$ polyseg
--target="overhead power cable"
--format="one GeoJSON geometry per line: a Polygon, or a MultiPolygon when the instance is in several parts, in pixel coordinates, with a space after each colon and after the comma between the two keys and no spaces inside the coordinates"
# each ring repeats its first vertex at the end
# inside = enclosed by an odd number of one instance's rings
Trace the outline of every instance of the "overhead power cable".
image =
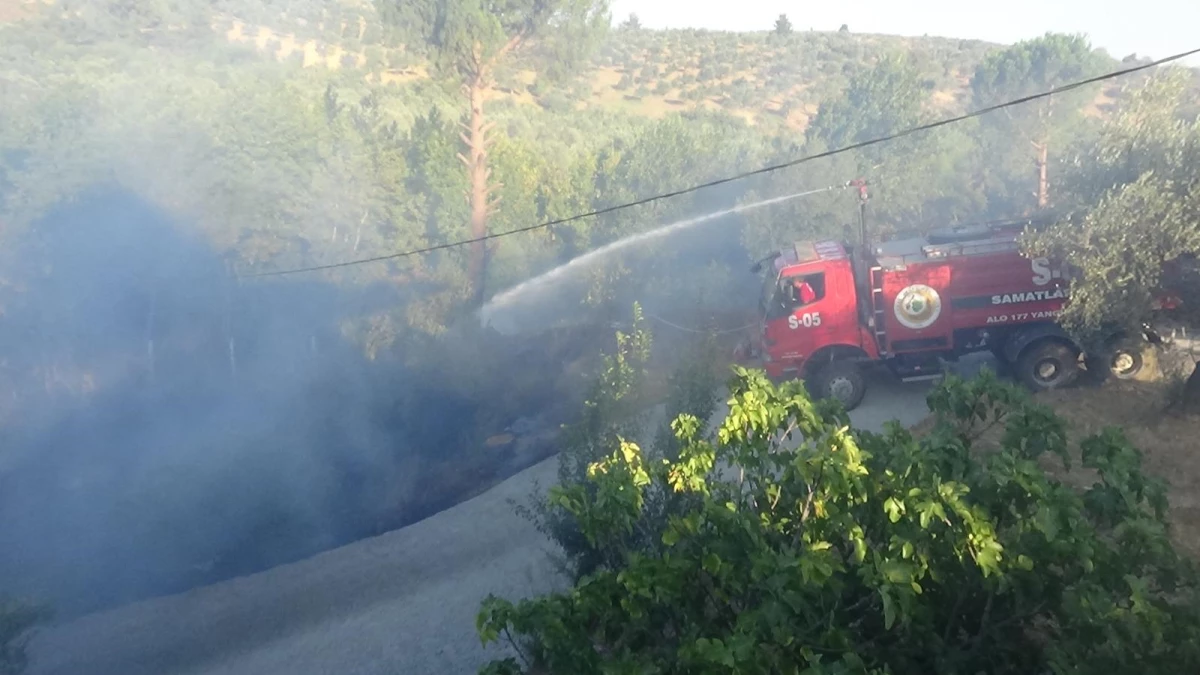
{"type": "Polygon", "coordinates": [[[314,266],[241,275],[246,278],[276,276],[331,269],[404,258],[463,246],[565,224],[681,196],[714,187],[796,166],[805,163],[888,142],[926,131],[957,123],[1003,109],[1060,94],[1092,84],[1152,68],[1199,54],[1200,47],[1140,65],[1099,75],[955,116],[909,128],[890,134],[730,176],[616,205],[502,232],[385,255],[314,266]]]}
{"type": "Polygon", "coordinates": [[[742,332],[748,329],[756,327],[757,323],[747,324],[736,328],[722,329],[700,329],[683,326],[672,322],[666,319],[650,313],[645,313],[646,316],[663,324],[681,331],[697,334],[703,334],[722,335],[742,332]]]}

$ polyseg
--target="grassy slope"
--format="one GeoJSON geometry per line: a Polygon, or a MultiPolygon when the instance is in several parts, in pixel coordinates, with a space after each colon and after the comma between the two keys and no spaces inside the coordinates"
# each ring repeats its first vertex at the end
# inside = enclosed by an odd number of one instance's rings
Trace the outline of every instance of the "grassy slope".
{"type": "MultiPolygon", "coordinates": [[[[908,53],[928,75],[931,106],[941,110],[960,110],[965,106],[968,79],[980,57],[995,46],[980,42],[937,38],[905,38],[877,35],[798,33],[783,41],[764,33],[741,34],[700,31],[615,31],[579,78],[556,87],[541,86],[534,70],[518,66],[500,76],[493,98],[549,106],[553,97],[578,109],[596,107],[656,118],[677,111],[703,109],[724,111],[755,123],[769,120],[797,130],[805,127],[823,99],[841,89],[851,74],[890,53],[908,53]]],[[[256,24],[231,16],[220,19],[215,29],[230,42],[251,45],[265,56],[291,61],[306,68],[360,69],[367,80],[386,83],[402,83],[429,77],[426,65],[402,48],[386,48],[379,44],[363,19],[345,15],[320,19],[283,18],[275,25],[256,24]]]]}
{"type": "MultiPolygon", "coordinates": [[[[655,118],[675,112],[701,109],[726,112],[754,124],[767,123],[795,131],[803,130],[824,100],[840,91],[852,74],[891,54],[906,54],[924,73],[930,108],[941,115],[965,111],[969,103],[969,78],[985,53],[1001,47],[983,42],[930,37],[910,38],[882,35],[800,33],[782,42],[765,33],[740,34],[699,31],[643,31],[615,31],[576,81],[542,87],[534,70],[519,66],[501,75],[491,99],[551,107],[555,103],[577,109],[596,108],[655,118]]],[[[369,37],[365,22],[305,23],[288,29],[248,24],[230,16],[216,28],[230,42],[251,45],[264,56],[292,61],[307,68],[359,69],[366,80],[395,85],[429,78],[428,68],[420,59],[402,49],[362,44],[369,37]]],[[[1087,112],[1101,116],[1113,102],[1121,84],[1115,83],[1102,90],[1087,112]]]]}
{"type": "MultiPolygon", "coordinates": [[[[922,72],[931,110],[941,115],[964,111],[969,103],[969,81],[977,63],[998,45],[971,40],[930,37],[910,38],[872,34],[800,32],[782,39],[767,32],[746,33],[682,30],[615,30],[578,78],[555,85],[542,84],[530,64],[517,64],[499,76],[492,98],[558,110],[596,108],[646,117],[661,117],[672,112],[702,109],[723,112],[782,130],[803,131],[823,101],[838,94],[851,76],[887,55],[905,54],[922,72]]],[[[289,3],[247,9],[245,16],[219,15],[214,22],[214,33],[221,41],[251,47],[263,56],[309,68],[360,70],[367,81],[399,85],[430,77],[424,60],[400,47],[385,46],[371,3],[345,1],[324,5],[319,15],[288,14],[289,3]]],[[[18,20],[50,5],[51,0],[0,0],[0,21],[18,20]]],[[[1112,102],[1119,84],[1113,84],[1100,93],[1088,112],[1101,115],[1112,102]]]]}
{"type": "MultiPolygon", "coordinates": [[[[741,68],[704,79],[700,61],[713,45],[738,36],[730,34],[701,34],[689,41],[689,49],[672,52],[668,46],[681,33],[641,31],[638,36],[616,33],[582,76],[586,90],[581,93],[578,81],[557,91],[569,97],[576,108],[597,107],[657,118],[676,111],[703,109],[726,112],[755,123],[771,116],[782,119],[792,129],[802,129],[816,112],[822,98],[811,93],[824,81],[840,89],[846,70],[866,64],[839,65],[808,80],[797,74],[770,75],[768,68],[801,50],[776,47],[759,38],[736,49],[741,68]],[[740,84],[757,90],[750,101],[736,99],[728,90],[740,84]]],[[[221,32],[231,43],[252,44],[260,53],[281,60],[291,59],[307,67],[322,67],[334,70],[350,67],[361,69],[368,80],[386,83],[402,83],[429,77],[425,64],[405,56],[402,49],[377,49],[387,65],[374,64],[368,56],[370,47],[351,47],[314,38],[230,19],[221,32]]],[[[493,99],[510,99],[527,105],[546,104],[547,95],[557,90],[539,91],[537,74],[531,69],[519,69],[505,76],[493,93],[493,99]]],[[[977,46],[960,54],[962,66],[953,70],[951,83],[931,92],[931,101],[938,109],[962,109],[969,75],[981,51],[977,46]]],[[[921,42],[956,44],[958,40],[913,40],[883,36],[847,36],[841,39],[855,42],[874,59],[891,51],[921,51],[921,42]]],[[[362,37],[362,28],[342,25],[342,29],[356,44],[362,37]]]]}

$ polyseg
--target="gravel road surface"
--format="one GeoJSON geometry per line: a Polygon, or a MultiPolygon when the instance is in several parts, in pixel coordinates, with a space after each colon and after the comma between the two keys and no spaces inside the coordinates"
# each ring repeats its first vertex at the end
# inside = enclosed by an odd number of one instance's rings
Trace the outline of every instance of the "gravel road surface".
{"type": "MultiPolygon", "coordinates": [[[[556,460],[552,458],[514,476],[486,493],[412,526],[336,549],[303,561],[182,594],[149,600],[85,617],[41,631],[31,643],[31,675],[453,675],[471,673],[501,651],[481,648],[473,626],[479,603],[489,592],[512,599],[551,590],[561,583],[546,554],[551,544],[510,508],[507,499],[526,500],[535,480],[545,488],[555,477],[556,460]]],[[[850,415],[858,427],[877,431],[890,418],[911,425],[925,417],[925,385],[874,381],[863,404],[850,415]]]]}

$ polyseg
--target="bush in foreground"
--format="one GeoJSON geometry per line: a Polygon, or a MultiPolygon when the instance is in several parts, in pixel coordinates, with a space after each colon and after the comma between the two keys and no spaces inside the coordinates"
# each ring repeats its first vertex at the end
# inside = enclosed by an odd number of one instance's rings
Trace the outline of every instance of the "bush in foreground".
{"type": "Polygon", "coordinates": [[[682,448],[677,459],[646,460],[637,445],[623,441],[608,458],[591,465],[585,484],[562,484],[551,491],[551,500],[571,515],[590,544],[607,550],[609,563],[584,576],[571,591],[514,603],[490,596],[484,603],[477,626],[485,644],[506,636],[521,657],[489,663],[484,673],[886,673],[922,675],[930,673],[1200,673],[1200,608],[1194,567],[1175,552],[1168,537],[1165,489],[1142,473],[1140,453],[1114,428],[1079,443],[1083,466],[1097,477],[1082,491],[1047,474],[1049,459],[1070,470],[1070,453],[1063,421],[1013,387],[985,378],[970,382],[950,379],[928,396],[936,426],[920,439],[893,423],[882,436],[852,429],[843,410],[809,398],[799,383],[775,389],[761,374],[739,369],[731,385],[730,411],[712,440],[700,437],[697,418],[681,414],[673,424],[682,448]],[[636,544],[646,494],[656,488],[691,496],[668,520],[656,548],[636,544]],[[984,445],[977,439],[988,428],[1000,441],[984,445]]]}
{"type": "MultiPolygon", "coordinates": [[[[624,441],[654,431],[645,448],[646,457],[676,459],[681,449],[669,422],[683,413],[707,421],[718,400],[716,393],[720,383],[712,364],[719,356],[711,335],[688,343],[671,345],[681,357],[668,378],[665,406],[666,418],[658,427],[650,425],[654,403],[649,384],[652,334],[647,328],[640,305],[634,303],[630,331],[616,333],[613,353],[604,355],[600,369],[592,383],[579,419],[564,428],[559,449],[557,478],[560,485],[574,485],[589,491],[597,487],[587,479],[591,466],[624,441]]],[[[574,514],[549,498],[536,483],[528,503],[509,502],[562,550],[555,565],[574,582],[602,568],[611,568],[622,563],[624,551],[588,539],[574,514]]],[[[690,497],[663,486],[652,486],[643,493],[642,511],[635,531],[626,536],[625,545],[644,552],[661,548],[661,539],[667,516],[684,508],[681,501],[690,497]]]]}

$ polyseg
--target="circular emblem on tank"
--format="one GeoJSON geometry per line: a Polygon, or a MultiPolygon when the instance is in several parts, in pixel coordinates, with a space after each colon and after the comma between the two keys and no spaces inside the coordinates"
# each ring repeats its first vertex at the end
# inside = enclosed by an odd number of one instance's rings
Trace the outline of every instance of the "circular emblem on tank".
{"type": "Polygon", "coordinates": [[[898,321],[903,325],[911,329],[922,329],[931,325],[940,317],[941,305],[941,300],[936,290],[928,286],[920,284],[914,284],[905,288],[896,296],[894,304],[894,313],[898,321]]]}

